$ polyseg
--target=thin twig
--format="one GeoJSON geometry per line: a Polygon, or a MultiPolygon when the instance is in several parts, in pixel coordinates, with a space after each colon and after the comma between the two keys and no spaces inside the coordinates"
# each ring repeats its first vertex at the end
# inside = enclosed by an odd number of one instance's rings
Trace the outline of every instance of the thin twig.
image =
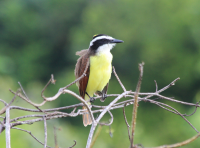
{"type": "Polygon", "coordinates": [[[158,90],[158,86],[156,80],[154,80],[156,87],[156,94],[158,90]]]}
{"type": "MultiPolygon", "coordinates": [[[[12,104],[17,96],[16,94],[15,94],[13,98],[9,104],[8,105],[5,101],[4,104],[7,104],[4,108],[0,110],[0,115],[4,113],[5,113],[6,109],[12,104]]],[[[17,93],[17,95],[20,91],[19,89],[16,93],[17,93]]],[[[3,101],[2,100],[2,102],[3,102],[3,101]]]]}
{"type": "Polygon", "coordinates": [[[55,75],[51,74],[51,78],[50,79],[47,83],[43,89],[41,93],[41,97],[45,99],[43,100],[46,100],[46,97],[44,95],[44,91],[45,91],[47,87],[50,83],[55,84],[56,80],[54,80],[54,76],[55,75]]]}
{"type": "Polygon", "coordinates": [[[115,70],[114,65],[113,67],[113,72],[117,79],[124,92],[126,92],[126,90],[124,86],[118,76],[115,70]]]}
{"type": "Polygon", "coordinates": [[[43,116],[44,124],[44,138],[45,136],[44,141],[44,148],[46,148],[47,144],[47,129],[46,118],[47,117],[43,116]]]}
{"type": "Polygon", "coordinates": [[[1,134],[5,127],[3,123],[3,122],[0,121],[0,134],[1,134]]]}
{"type": "Polygon", "coordinates": [[[129,140],[131,142],[130,129],[130,125],[128,123],[125,112],[125,108],[127,104],[128,103],[125,103],[123,108],[123,112],[125,123],[126,123],[128,132],[129,140]]]}
{"type": "Polygon", "coordinates": [[[22,89],[22,91],[27,99],[29,100],[29,99],[27,95],[20,82],[17,83],[19,84],[21,89],[22,89]]]}
{"type": "Polygon", "coordinates": [[[58,148],[57,135],[57,129],[54,125],[54,136],[55,148],[58,148]]]}
{"type": "Polygon", "coordinates": [[[188,144],[192,142],[198,138],[199,136],[200,138],[200,133],[198,133],[198,134],[189,139],[186,140],[182,142],[170,145],[166,145],[155,147],[153,148],[175,148],[183,146],[188,144]]]}
{"type": "Polygon", "coordinates": [[[111,119],[109,119],[109,123],[100,123],[100,122],[97,124],[101,125],[110,126],[113,122],[113,117],[112,113],[108,110],[109,115],[110,113],[111,119]]]}
{"type": "Polygon", "coordinates": [[[173,110],[185,120],[198,134],[199,132],[187,119],[179,112],[174,108],[164,103],[159,102],[152,100],[150,101],[148,101],[157,105],[160,104],[160,105],[158,106],[163,105],[167,107],[172,109],[173,110]]]}
{"type": "Polygon", "coordinates": [[[73,145],[70,147],[68,148],[73,148],[76,144],[76,140],[74,140],[74,145],[73,145]]]}
{"type": "Polygon", "coordinates": [[[4,101],[5,100],[0,99],[0,101],[4,103],[5,107],[6,106],[9,104],[4,101]]]}
{"type": "MultiPolygon", "coordinates": [[[[11,128],[14,129],[15,129],[23,131],[29,134],[38,142],[43,145],[44,145],[41,141],[36,138],[31,132],[20,128],[14,127],[11,128]]],[[[54,147],[47,146],[45,147],[52,148],[54,147]]]]}
{"type": "MultiPolygon", "coordinates": [[[[21,88],[24,95],[25,95],[26,98],[29,102],[32,102],[27,95],[20,82],[17,83],[19,84],[21,89],[21,88]]],[[[44,112],[38,106],[35,106],[39,111],[44,112]]],[[[35,104],[33,103],[33,104],[35,104]]],[[[34,105],[33,105],[34,106],[34,105]]]]}
{"type": "MultiPolygon", "coordinates": [[[[188,115],[187,114],[183,114],[183,116],[191,116],[197,111],[197,107],[196,105],[194,112],[188,115]]],[[[197,106],[200,102],[200,101],[196,103],[197,106]]]]}
{"type": "Polygon", "coordinates": [[[131,132],[132,130],[131,135],[131,148],[135,147],[134,146],[134,138],[136,123],[137,114],[138,102],[138,93],[140,92],[141,82],[142,84],[143,71],[143,67],[144,63],[140,63],[142,64],[139,64],[139,68],[140,74],[138,82],[136,89],[136,92],[134,98],[135,99],[133,107],[132,118],[132,128],[131,132]]]}
{"type": "Polygon", "coordinates": [[[41,102],[43,103],[38,104],[34,103],[30,100],[26,98],[26,97],[19,93],[20,94],[17,94],[13,91],[12,90],[8,90],[12,93],[15,94],[19,97],[26,101],[27,102],[35,107],[43,106],[46,102],[46,101],[41,102]]]}

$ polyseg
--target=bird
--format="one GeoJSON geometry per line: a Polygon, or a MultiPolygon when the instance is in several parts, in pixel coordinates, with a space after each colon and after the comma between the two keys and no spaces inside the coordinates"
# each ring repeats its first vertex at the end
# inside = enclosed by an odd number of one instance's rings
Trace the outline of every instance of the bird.
{"type": "MultiPolygon", "coordinates": [[[[75,75],[76,79],[83,75],[84,71],[85,71],[86,76],[85,76],[76,83],[79,89],[79,93],[81,97],[87,101],[90,100],[87,105],[91,105],[92,104],[94,100],[93,96],[94,94],[97,96],[101,96],[100,101],[104,102],[104,101],[107,96],[107,92],[109,81],[111,77],[112,69],[112,62],[113,56],[110,51],[117,43],[122,43],[123,41],[104,34],[98,34],[93,36],[92,40],[90,41],[89,48],[76,52],[76,55],[80,56],[77,61],[77,62],[75,66],[75,75]]],[[[84,114],[83,115],[83,125],[85,126],[90,125],[92,124],[92,120],[89,113],[84,105],[82,109],[86,110],[84,114]]]]}

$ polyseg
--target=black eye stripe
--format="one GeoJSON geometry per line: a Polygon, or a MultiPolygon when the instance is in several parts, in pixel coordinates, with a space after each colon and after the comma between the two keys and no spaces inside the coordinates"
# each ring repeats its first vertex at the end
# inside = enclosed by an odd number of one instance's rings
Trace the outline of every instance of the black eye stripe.
{"type": "Polygon", "coordinates": [[[93,42],[93,46],[92,44],[91,49],[95,50],[99,47],[105,44],[109,43],[110,40],[108,39],[98,39],[100,40],[95,40],[97,41],[93,42]]]}
{"type": "Polygon", "coordinates": [[[110,41],[107,39],[99,39],[101,40],[97,40],[92,44],[99,43],[108,43],[110,41]]]}

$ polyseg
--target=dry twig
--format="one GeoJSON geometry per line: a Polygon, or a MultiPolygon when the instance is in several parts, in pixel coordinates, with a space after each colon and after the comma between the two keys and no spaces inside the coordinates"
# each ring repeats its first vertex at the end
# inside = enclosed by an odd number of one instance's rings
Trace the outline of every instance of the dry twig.
{"type": "MultiPolygon", "coordinates": [[[[23,131],[29,134],[38,142],[43,145],[45,144],[43,143],[39,140],[29,131],[19,128],[14,127],[11,129],[16,129],[22,131],[23,131]]],[[[53,147],[47,146],[45,147],[51,148],[53,147]]]]}
{"type": "Polygon", "coordinates": [[[175,148],[183,146],[188,144],[192,142],[198,138],[199,136],[200,138],[200,133],[198,133],[198,134],[189,139],[186,140],[182,142],[170,145],[165,145],[157,147],[154,148],[175,148]]]}
{"type": "Polygon", "coordinates": [[[130,129],[130,125],[128,123],[125,112],[125,108],[127,104],[128,103],[125,103],[123,108],[123,112],[125,123],[126,123],[128,132],[129,140],[131,142],[130,129]]]}
{"type": "Polygon", "coordinates": [[[115,70],[114,65],[113,68],[113,72],[118,81],[122,88],[125,93],[126,91],[126,90],[124,86],[118,76],[115,70]]]}
{"type": "Polygon", "coordinates": [[[134,146],[134,142],[133,144],[134,140],[134,138],[136,123],[137,114],[138,102],[138,94],[140,91],[140,89],[142,81],[143,73],[143,67],[144,63],[140,63],[142,64],[139,64],[139,68],[140,74],[138,82],[136,89],[136,91],[134,97],[135,100],[134,101],[133,109],[132,118],[132,128],[131,132],[132,130],[131,135],[131,148],[135,147],[134,146]]]}
{"type": "Polygon", "coordinates": [[[47,144],[47,129],[46,118],[47,117],[43,116],[44,124],[44,138],[45,136],[44,141],[44,148],[46,148],[47,144]]]}
{"type": "Polygon", "coordinates": [[[4,108],[0,110],[0,115],[4,113],[5,113],[6,109],[13,103],[17,96],[17,94],[21,91],[19,90],[18,90],[9,104],[8,105],[5,101],[1,100],[5,105],[5,107],[4,108]]]}

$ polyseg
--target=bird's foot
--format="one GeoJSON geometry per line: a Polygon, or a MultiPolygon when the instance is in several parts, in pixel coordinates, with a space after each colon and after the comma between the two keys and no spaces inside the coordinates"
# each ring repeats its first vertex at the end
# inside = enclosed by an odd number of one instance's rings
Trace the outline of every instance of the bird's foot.
{"type": "Polygon", "coordinates": [[[94,97],[90,97],[90,96],[86,91],[86,93],[90,99],[90,103],[94,103],[95,99],[94,97]]]}
{"type": "Polygon", "coordinates": [[[90,97],[90,103],[94,103],[95,99],[94,97],[90,97]]]}
{"type": "Polygon", "coordinates": [[[107,94],[103,93],[102,94],[102,98],[99,99],[101,100],[99,101],[104,102],[107,97],[107,94]]]}

